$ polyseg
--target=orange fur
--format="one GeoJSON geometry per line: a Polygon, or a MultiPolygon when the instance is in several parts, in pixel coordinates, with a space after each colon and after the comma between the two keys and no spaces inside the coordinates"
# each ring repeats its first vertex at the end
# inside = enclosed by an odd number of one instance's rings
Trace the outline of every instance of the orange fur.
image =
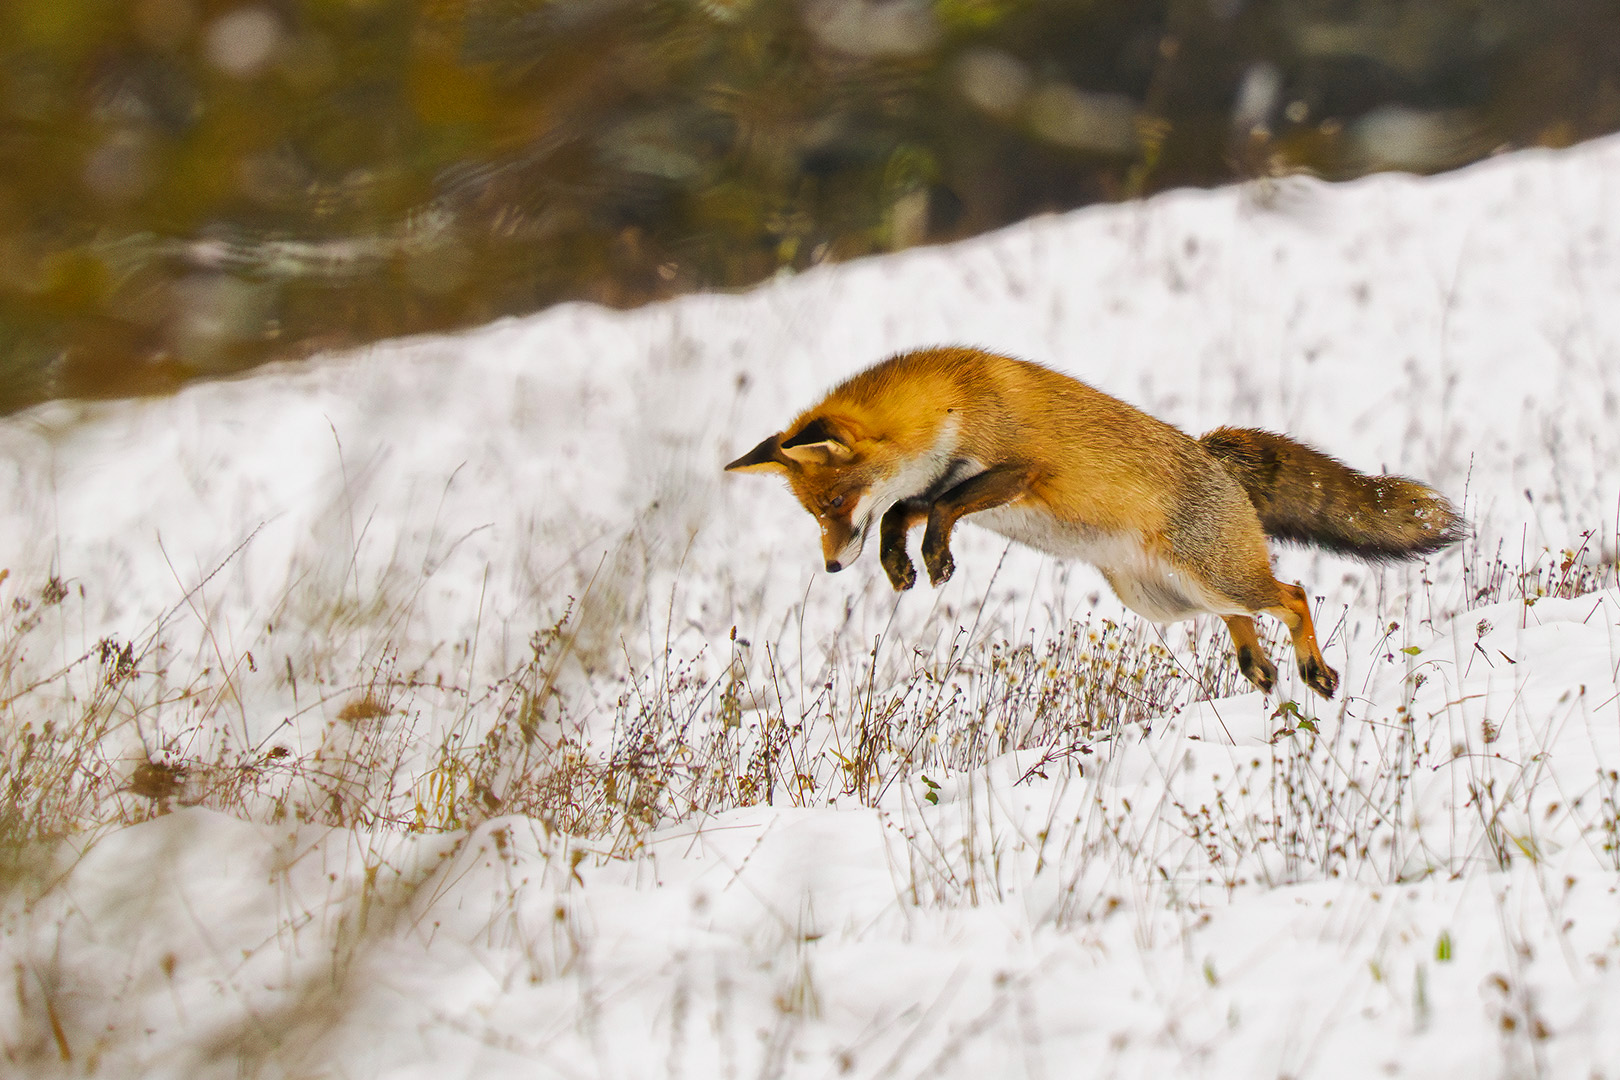
{"type": "MultiPolygon", "coordinates": [[[[934,585],[948,579],[954,568],[948,539],[961,517],[1051,554],[1093,562],[1127,606],[1155,621],[1174,621],[1205,613],[1221,615],[1233,633],[1241,671],[1265,691],[1271,690],[1276,669],[1260,653],[1250,614],[1263,613],[1282,619],[1291,632],[1301,675],[1316,692],[1331,697],[1338,679],[1321,657],[1303,590],[1272,577],[1263,516],[1287,523],[1281,535],[1381,559],[1411,554],[1391,540],[1368,555],[1317,523],[1322,507],[1296,505],[1309,485],[1289,472],[1300,462],[1335,482],[1336,508],[1388,488],[1282,436],[1222,430],[1209,446],[1118,399],[1040,365],[968,348],[936,348],[896,356],[848,379],[784,429],[725,467],[729,470],[779,472],[820,526],[827,569],[837,571],[854,561],[874,529],[881,529],[881,563],[897,590],[912,587],[916,573],[904,546],[911,527],[926,522],[921,555],[934,585]]],[[[1435,527],[1424,532],[1427,551],[1457,538],[1457,519],[1442,496],[1404,479],[1397,513],[1417,506],[1435,527]]],[[[1388,516],[1392,507],[1374,502],[1362,508],[1388,516]]]]}

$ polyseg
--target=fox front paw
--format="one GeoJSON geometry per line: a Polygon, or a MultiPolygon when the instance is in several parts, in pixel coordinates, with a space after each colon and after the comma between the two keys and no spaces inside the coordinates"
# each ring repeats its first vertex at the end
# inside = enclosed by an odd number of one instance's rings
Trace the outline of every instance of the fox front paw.
{"type": "Polygon", "coordinates": [[[943,584],[952,576],[955,566],[953,557],[948,547],[941,546],[938,550],[924,551],[924,562],[929,574],[931,584],[936,587],[943,584]]]}
{"type": "Polygon", "coordinates": [[[913,587],[917,577],[915,567],[903,549],[884,551],[881,563],[895,591],[904,591],[913,587]]]}
{"type": "Polygon", "coordinates": [[[1302,678],[1311,689],[1324,698],[1331,698],[1335,692],[1339,682],[1339,677],[1336,671],[1327,666],[1319,657],[1307,657],[1299,663],[1299,670],[1302,678]]]}

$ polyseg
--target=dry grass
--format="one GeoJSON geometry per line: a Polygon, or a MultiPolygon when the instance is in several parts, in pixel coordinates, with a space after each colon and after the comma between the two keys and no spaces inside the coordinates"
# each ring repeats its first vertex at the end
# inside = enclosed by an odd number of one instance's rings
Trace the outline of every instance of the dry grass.
{"type": "MultiPolygon", "coordinates": [[[[450,684],[386,648],[346,678],[265,671],[249,651],[180,671],[182,605],[138,638],[100,641],[59,669],[35,675],[27,657],[72,623],[78,588],[56,579],[24,584],[0,574],[0,786],[0,888],[26,906],[52,890],[70,860],[105,832],[191,805],[254,821],[357,829],[357,835],[445,834],[453,852],[479,824],[504,814],[536,819],[557,842],[558,865],[635,855],[653,829],[746,806],[885,806],[908,823],[902,896],[913,906],[971,906],[1005,897],[1007,886],[1046,872],[1056,883],[1046,918],[1063,927],[1105,917],[1119,902],[1098,876],[1127,866],[1161,906],[1194,907],[1203,890],[1347,877],[1384,883],[1537,857],[1537,835],[1523,824],[1548,804],[1535,769],[1480,757],[1465,760],[1476,846],[1438,852],[1412,827],[1416,778],[1459,758],[1446,731],[1482,723],[1460,702],[1424,718],[1411,709],[1428,675],[1409,663],[1395,715],[1326,726],[1289,700],[1277,703],[1269,746],[1196,800],[1165,788],[1155,805],[1135,805],[1109,788],[1115,743],[1203,702],[1246,691],[1218,622],[1161,632],[1140,621],[1083,620],[1040,642],[957,629],[931,650],[881,638],[865,649],[837,639],[824,643],[820,671],[786,670],[787,642],[751,642],[734,631],[721,658],[660,656],[640,667],[627,659],[609,717],[583,715],[562,689],[580,618],[572,603],[529,638],[521,664],[480,686],[450,684]],[[983,768],[1017,750],[1023,777],[1055,778],[1074,828],[1022,835],[998,811],[983,768]],[[327,717],[304,742],[277,735],[248,744],[244,716],[256,679],[323,686],[312,709],[327,717]],[[949,783],[961,812],[948,822],[926,812],[949,783]]],[[[377,875],[379,860],[360,890],[337,901],[331,969],[286,997],[286,1016],[218,1035],[217,1054],[244,1063],[241,1075],[274,1074],[298,1046],[313,1045],[341,1014],[345,980],[432,878],[419,872],[377,875]]],[[[1459,606],[1573,596],[1617,583],[1617,565],[1589,533],[1578,550],[1507,560],[1505,545],[1469,545],[1459,606]]],[[[19,994],[18,1012],[32,1027],[5,1035],[5,1056],[16,1065],[80,1064],[77,1030],[44,966],[19,994]]],[[[1620,786],[1612,769],[1564,802],[1592,846],[1620,870],[1620,786]]],[[[1393,622],[1379,650],[1395,663],[1406,640],[1393,622]]]]}
{"type": "MultiPolygon", "coordinates": [[[[56,578],[25,585],[0,572],[0,785],[0,840],[7,848],[139,821],[181,805],[202,805],[251,820],[455,832],[500,814],[522,814],[626,854],[650,828],[758,802],[803,806],[849,802],[876,806],[896,784],[923,773],[967,772],[1011,751],[1039,748],[1051,759],[1085,752],[1129,726],[1176,714],[1191,703],[1247,691],[1215,620],[1161,631],[1139,620],[1086,619],[1039,643],[958,629],[936,649],[915,648],[900,658],[879,656],[904,644],[881,639],[859,651],[836,639],[822,643],[825,661],[814,681],[784,671],[784,642],[754,644],[734,633],[717,675],[703,676],[701,658],[664,655],[639,668],[627,658],[606,741],[592,742],[558,685],[574,645],[575,605],[530,637],[524,662],[476,691],[427,678],[389,649],[346,682],[328,683],[319,704],[331,715],[313,746],[296,752],[284,738],[241,745],[243,681],[262,676],[251,651],[178,675],[174,613],[135,640],[104,639],[56,671],[30,677],[21,659],[72,616],[75,591],[56,578]]],[[[1506,560],[1504,544],[1470,543],[1462,575],[1465,606],[1578,595],[1616,582],[1616,565],[1587,532],[1579,549],[1506,560]]],[[[1304,715],[1285,701],[1281,721],[1304,715]]]]}

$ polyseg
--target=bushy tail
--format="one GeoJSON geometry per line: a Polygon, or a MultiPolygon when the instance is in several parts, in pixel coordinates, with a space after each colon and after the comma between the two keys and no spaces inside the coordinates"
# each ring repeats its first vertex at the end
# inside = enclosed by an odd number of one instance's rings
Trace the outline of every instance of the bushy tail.
{"type": "Polygon", "coordinates": [[[1198,442],[1227,468],[1253,502],[1266,534],[1277,539],[1313,545],[1373,562],[1405,559],[1427,554],[1463,538],[1465,531],[1462,519],[1443,496],[1421,483],[1399,476],[1361,474],[1332,457],[1283,436],[1260,430],[1221,427],[1203,436],[1198,442]]]}

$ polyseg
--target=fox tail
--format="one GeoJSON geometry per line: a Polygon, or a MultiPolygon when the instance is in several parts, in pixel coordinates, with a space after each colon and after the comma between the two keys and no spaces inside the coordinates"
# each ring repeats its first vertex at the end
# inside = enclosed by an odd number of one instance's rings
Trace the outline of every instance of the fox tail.
{"type": "Polygon", "coordinates": [[[1464,522],[1444,496],[1419,482],[1400,476],[1362,474],[1332,457],[1286,437],[1262,430],[1224,427],[1205,434],[1199,441],[1236,479],[1254,505],[1266,534],[1276,539],[1312,545],[1372,562],[1396,561],[1429,554],[1465,537],[1464,522]]]}

